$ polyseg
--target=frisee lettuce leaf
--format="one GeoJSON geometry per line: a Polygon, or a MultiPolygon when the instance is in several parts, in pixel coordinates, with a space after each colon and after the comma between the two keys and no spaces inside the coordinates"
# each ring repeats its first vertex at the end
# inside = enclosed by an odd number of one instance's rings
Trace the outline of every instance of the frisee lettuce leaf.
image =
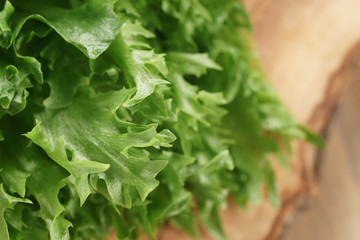
{"type": "Polygon", "coordinates": [[[275,206],[279,205],[270,156],[276,154],[282,160],[284,151],[292,139],[316,140],[312,134],[296,123],[269,87],[256,59],[251,42],[249,19],[243,6],[236,0],[221,1],[217,0],[89,0],[49,1],[1,0],[0,18],[0,238],[4,240],[13,239],[79,239],[102,239],[109,234],[109,226],[116,231],[117,239],[135,239],[143,233],[156,240],[156,233],[166,221],[194,237],[199,235],[197,227],[199,221],[217,240],[225,238],[218,212],[219,208],[225,207],[229,195],[242,207],[249,201],[261,202],[261,186],[265,187],[268,198],[275,206]]]}

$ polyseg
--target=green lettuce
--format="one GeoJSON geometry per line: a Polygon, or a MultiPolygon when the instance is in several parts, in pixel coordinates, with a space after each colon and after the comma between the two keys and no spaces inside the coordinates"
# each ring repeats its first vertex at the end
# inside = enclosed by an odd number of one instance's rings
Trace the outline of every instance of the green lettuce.
{"type": "Polygon", "coordinates": [[[135,239],[143,233],[156,240],[156,232],[167,222],[195,237],[199,234],[197,228],[199,221],[217,240],[226,238],[217,211],[225,206],[230,195],[243,208],[249,200],[258,204],[262,197],[261,188],[265,187],[268,198],[276,207],[279,203],[270,156],[276,154],[281,161],[290,149],[290,141],[295,138],[309,140],[313,139],[312,134],[296,123],[269,87],[259,66],[251,43],[249,18],[243,6],[236,0],[71,0],[67,1],[55,0],[1,0],[0,20],[0,239],[70,239],[102,239],[109,235],[110,226],[116,231],[117,239],[135,239]]]}

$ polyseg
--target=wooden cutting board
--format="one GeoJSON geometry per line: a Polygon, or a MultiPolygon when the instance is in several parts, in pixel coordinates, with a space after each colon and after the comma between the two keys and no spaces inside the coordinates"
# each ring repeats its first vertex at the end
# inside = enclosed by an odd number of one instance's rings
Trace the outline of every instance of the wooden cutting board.
{"type": "MultiPolygon", "coordinates": [[[[325,1],[313,0],[243,0],[250,13],[254,28],[254,36],[260,59],[273,87],[298,121],[319,134],[324,130],[334,105],[345,87],[354,76],[354,59],[360,55],[360,0],[329,0],[325,1]]],[[[315,163],[317,150],[309,145],[297,142],[294,146],[294,156],[290,163],[291,170],[287,171],[282,168],[274,161],[276,171],[278,187],[283,203],[280,209],[275,209],[266,201],[257,206],[250,204],[245,211],[238,208],[230,201],[228,209],[222,211],[222,220],[229,240],[254,240],[277,239],[285,222],[290,220],[291,214],[305,199],[316,192],[315,163]]],[[[157,237],[161,240],[180,240],[192,239],[168,225],[157,237]]],[[[205,233],[200,239],[211,239],[205,233]]]]}
{"type": "Polygon", "coordinates": [[[360,54],[357,58],[356,77],[347,88],[336,107],[334,112],[331,117],[325,139],[327,147],[321,154],[319,158],[321,168],[318,169],[318,193],[310,199],[305,206],[298,209],[294,221],[285,228],[281,234],[281,240],[337,240],[341,239],[352,240],[360,240],[359,224],[360,220],[360,126],[360,54]]]}

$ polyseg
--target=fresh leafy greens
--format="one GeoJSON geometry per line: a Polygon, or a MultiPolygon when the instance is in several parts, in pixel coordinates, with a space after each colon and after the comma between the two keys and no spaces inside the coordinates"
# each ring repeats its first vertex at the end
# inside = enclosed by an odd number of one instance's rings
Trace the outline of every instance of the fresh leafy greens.
{"type": "Polygon", "coordinates": [[[217,240],[225,238],[218,215],[218,209],[225,206],[229,194],[240,206],[245,206],[247,201],[260,202],[261,185],[265,187],[269,199],[275,206],[279,204],[270,158],[274,153],[283,159],[283,149],[293,138],[308,139],[312,136],[294,121],[264,80],[264,76],[258,66],[251,44],[249,19],[244,8],[237,0],[70,0],[1,0],[0,18],[0,239],[70,239],[101,239],[109,234],[109,227],[115,229],[118,239],[134,239],[144,231],[152,240],[156,238],[156,232],[166,221],[194,236],[198,234],[196,225],[200,221],[217,240]],[[192,213],[196,207],[199,213],[197,217],[192,213]]]}

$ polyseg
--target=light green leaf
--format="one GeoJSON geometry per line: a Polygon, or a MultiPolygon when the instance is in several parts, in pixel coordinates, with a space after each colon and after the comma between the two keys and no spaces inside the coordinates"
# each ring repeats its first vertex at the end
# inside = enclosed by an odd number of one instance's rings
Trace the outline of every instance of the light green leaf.
{"type": "Polygon", "coordinates": [[[228,103],[224,97],[222,92],[212,93],[205,91],[201,90],[200,92],[199,90],[198,97],[200,101],[201,101],[206,105],[220,105],[228,103]]]}
{"type": "Polygon", "coordinates": [[[0,63],[0,118],[7,113],[11,115],[14,115],[20,112],[25,108],[26,104],[26,100],[28,93],[26,89],[32,86],[31,82],[28,78],[29,72],[27,71],[26,66],[23,61],[22,67],[18,68],[13,65],[7,65],[0,63]]]}
{"type": "Polygon", "coordinates": [[[116,36],[120,29],[121,23],[112,9],[113,5],[113,1],[105,1],[91,0],[79,7],[71,9],[66,9],[47,5],[25,4],[24,8],[32,14],[26,19],[37,19],[47,24],[57,32],[66,41],[72,44],[85,54],[92,59],[96,58],[107,49],[116,36]]]}
{"type": "Polygon", "coordinates": [[[5,1],[4,7],[2,11],[0,13],[0,47],[7,48],[9,48],[12,42],[12,37],[10,25],[10,21],[9,23],[10,18],[14,11],[14,8],[10,2],[11,1],[5,1]]]}
{"type": "Polygon", "coordinates": [[[4,217],[4,210],[8,208],[13,208],[16,204],[17,203],[21,202],[23,203],[27,203],[31,204],[32,203],[30,200],[22,198],[18,198],[10,195],[4,190],[3,184],[0,184],[0,238],[6,240],[10,240],[9,233],[8,234],[7,224],[4,217]]]}
{"type": "Polygon", "coordinates": [[[99,175],[105,180],[110,194],[118,204],[130,207],[130,202],[124,203],[121,198],[128,186],[135,186],[143,200],[159,184],[154,178],[162,168],[166,165],[166,161],[153,161],[137,158],[130,155],[129,149],[147,147],[170,147],[169,143],[176,138],[166,129],[157,134],[155,125],[139,125],[118,121],[115,112],[132,94],[134,90],[124,90],[91,96],[81,94],[74,100],[74,104],[68,108],[59,111],[47,110],[36,115],[41,124],[36,127],[26,136],[44,149],[51,158],[70,172],[78,186],[76,190],[89,192],[90,187],[87,181],[87,176],[92,173],[103,171],[110,165],[109,169],[99,175]],[[73,156],[71,161],[67,160],[65,149],[71,150],[73,156]]]}
{"type": "Polygon", "coordinates": [[[26,193],[25,185],[26,181],[30,174],[20,170],[13,165],[9,164],[12,161],[8,159],[7,160],[6,155],[0,164],[0,168],[1,166],[2,170],[0,173],[0,175],[4,182],[9,188],[10,192],[14,193],[18,193],[21,197],[25,197],[25,191],[26,193]]]}
{"type": "Polygon", "coordinates": [[[103,164],[96,162],[89,161],[85,159],[78,158],[74,158],[69,160],[66,151],[64,136],[60,136],[55,142],[56,143],[51,143],[50,139],[45,137],[42,131],[40,123],[38,123],[33,130],[25,135],[29,138],[35,143],[41,146],[46,152],[50,158],[51,158],[61,166],[71,173],[69,179],[75,186],[81,201],[81,206],[91,192],[91,190],[88,181],[89,174],[94,173],[103,172],[109,168],[109,164],[103,164]]]}
{"type": "Polygon", "coordinates": [[[51,226],[50,235],[52,240],[69,240],[70,238],[68,228],[72,226],[72,224],[68,221],[63,218],[59,215],[57,216],[56,216],[52,222],[51,226]]]}
{"type": "Polygon", "coordinates": [[[120,33],[110,47],[108,52],[110,56],[119,67],[123,70],[129,86],[134,87],[136,86],[137,91],[131,98],[124,103],[124,106],[132,106],[140,102],[154,92],[157,85],[168,84],[168,82],[160,75],[166,75],[168,70],[165,63],[163,54],[157,54],[152,50],[140,50],[135,47],[145,47],[142,43],[143,41],[139,42],[136,37],[139,36],[148,37],[152,37],[153,35],[143,28],[137,23],[133,24],[128,21],[123,24],[120,33]],[[148,66],[154,67],[152,69],[148,66]]]}
{"type": "Polygon", "coordinates": [[[177,72],[179,72],[185,74],[192,74],[196,76],[197,77],[199,77],[207,72],[207,69],[222,70],[222,67],[215,62],[209,58],[208,54],[204,53],[196,53],[198,54],[191,53],[171,52],[166,55],[167,59],[172,63],[174,68],[176,68],[177,72]]]}
{"type": "Polygon", "coordinates": [[[61,40],[57,38],[50,42],[41,52],[41,56],[49,61],[49,68],[53,69],[45,81],[50,85],[50,96],[44,101],[44,105],[49,108],[62,108],[71,105],[73,97],[80,86],[88,85],[90,81],[89,64],[89,60],[86,56],[79,54],[77,50],[71,46],[63,44],[61,40]]]}

